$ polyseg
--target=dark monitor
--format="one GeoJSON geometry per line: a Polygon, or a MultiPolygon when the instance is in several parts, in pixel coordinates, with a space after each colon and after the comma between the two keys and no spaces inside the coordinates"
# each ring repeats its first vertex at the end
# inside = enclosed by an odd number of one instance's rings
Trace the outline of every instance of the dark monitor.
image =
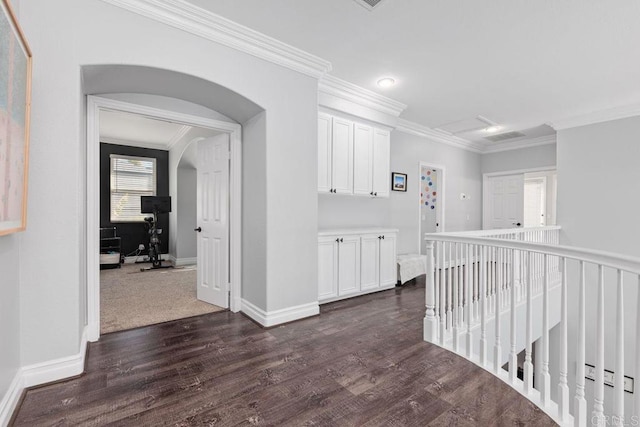
{"type": "Polygon", "coordinates": [[[167,213],[171,212],[171,196],[141,196],[141,213],[167,213]]]}

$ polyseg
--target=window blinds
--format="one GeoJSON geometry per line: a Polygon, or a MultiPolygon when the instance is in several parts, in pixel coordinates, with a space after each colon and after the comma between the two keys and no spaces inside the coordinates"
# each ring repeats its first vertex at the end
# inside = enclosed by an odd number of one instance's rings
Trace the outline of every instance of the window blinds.
{"type": "Polygon", "coordinates": [[[156,158],[135,157],[112,154],[110,158],[110,222],[142,222],[147,214],[141,214],[140,196],[156,195],[156,158]]]}

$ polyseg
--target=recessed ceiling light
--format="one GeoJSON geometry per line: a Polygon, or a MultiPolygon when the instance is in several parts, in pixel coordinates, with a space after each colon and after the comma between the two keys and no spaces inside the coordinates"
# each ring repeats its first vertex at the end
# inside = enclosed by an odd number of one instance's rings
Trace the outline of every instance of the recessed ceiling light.
{"type": "Polygon", "coordinates": [[[492,126],[485,128],[485,131],[489,133],[494,133],[500,130],[502,128],[499,126],[492,126]]]}
{"type": "Polygon", "coordinates": [[[394,79],[390,77],[386,77],[377,81],[377,85],[382,88],[387,88],[392,86],[396,83],[395,79],[394,79]]]}

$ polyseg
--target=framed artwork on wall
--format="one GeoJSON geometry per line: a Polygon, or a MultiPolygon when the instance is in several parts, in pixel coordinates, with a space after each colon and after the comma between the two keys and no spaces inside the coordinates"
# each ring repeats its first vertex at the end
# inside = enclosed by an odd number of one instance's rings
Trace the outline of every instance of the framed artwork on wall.
{"type": "Polygon", "coordinates": [[[30,111],[32,54],[13,12],[8,0],[0,0],[0,92],[0,236],[26,229],[27,205],[28,157],[30,111]]]}
{"type": "Polygon", "coordinates": [[[398,173],[396,172],[392,172],[392,180],[391,187],[392,191],[397,191],[406,192],[407,190],[407,174],[398,173]]]}

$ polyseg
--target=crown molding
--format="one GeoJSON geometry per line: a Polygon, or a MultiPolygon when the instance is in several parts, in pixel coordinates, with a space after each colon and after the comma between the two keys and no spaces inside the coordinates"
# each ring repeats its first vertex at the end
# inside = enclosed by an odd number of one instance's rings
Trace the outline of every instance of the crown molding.
{"type": "Polygon", "coordinates": [[[399,118],[396,130],[406,133],[430,139],[458,148],[478,153],[482,153],[484,150],[484,146],[480,144],[452,135],[443,131],[435,130],[426,126],[422,125],[399,118]]]}
{"type": "Polygon", "coordinates": [[[552,135],[548,135],[534,138],[528,138],[516,141],[510,142],[507,141],[490,145],[486,145],[482,152],[485,153],[491,153],[507,151],[552,144],[556,143],[557,139],[556,134],[552,135]]]}
{"type": "Polygon", "coordinates": [[[333,76],[326,74],[319,82],[319,91],[323,93],[337,97],[377,111],[397,117],[407,108],[407,105],[397,101],[333,76]]]}
{"type": "Polygon", "coordinates": [[[582,126],[610,121],[632,117],[640,115],[640,104],[632,104],[630,105],[622,106],[570,117],[547,123],[550,126],[556,130],[562,130],[582,126]]]}
{"type": "Polygon", "coordinates": [[[185,125],[184,124],[168,142],[167,145],[167,150],[171,150],[179,141],[185,137],[192,128],[192,126],[185,125]]]}
{"type": "Polygon", "coordinates": [[[129,146],[148,149],[161,150],[168,151],[169,149],[166,144],[162,143],[158,143],[142,141],[135,141],[127,140],[116,138],[101,136],[100,138],[100,142],[109,144],[129,146]]]}
{"type": "Polygon", "coordinates": [[[296,48],[192,4],[184,0],[100,0],[104,2],[195,35],[221,44],[290,69],[319,79],[331,70],[331,63],[323,59],[296,48]]]}

